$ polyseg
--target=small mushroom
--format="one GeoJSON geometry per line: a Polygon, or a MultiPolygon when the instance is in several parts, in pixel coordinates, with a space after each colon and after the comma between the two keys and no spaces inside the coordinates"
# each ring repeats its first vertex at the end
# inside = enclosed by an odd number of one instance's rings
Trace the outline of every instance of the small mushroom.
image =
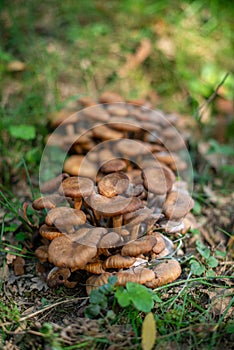
{"type": "Polygon", "coordinates": [[[128,213],[124,215],[124,222],[127,227],[129,227],[129,231],[131,231],[131,235],[130,239],[133,240],[137,239],[139,231],[140,226],[142,222],[143,222],[153,214],[153,210],[146,207],[146,208],[139,209],[136,211],[128,213]]]}
{"type": "Polygon", "coordinates": [[[87,272],[97,275],[97,274],[99,275],[103,273],[105,273],[105,271],[103,267],[103,261],[99,260],[97,261],[91,262],[87,264],[84,268],[87,272]]]}
{"type": "Polygon", "coordinates": [[[97,211],[104,217],[113,217],[113,227],[116,228],[121,227],[122,223],[122,218],[123,214],[133,211],[134,211],[142,207],[142,203],[140,199],[136,197],[128,198],[126,198],[121,196],[117,196],[110,198],[108,198],[99,194],[94,194],[90,196],[89,200],[89,204],[93,209],[97,211]]]}
{"type": "Polygon", "coordinates": [[[39,260],[42,263],[46,262],[48,259],[48,245],[41,245],[43,246],[39,246],[35,251],[35,255],[39,260]]]}
{"type": "MultiPolygon", "coordinates": [[[[97,252],[97,248],[95,245],[91,246],[86,246],[72,241],[66,236],[62,236],[53,240],[49,246],[48,253],[48,260],[56,266],[59,267],[66,267],[74,269],[83,269],[88,262],[90,262],[97,252]]],[[[97,243],[98,242],[92,242],[97,243]]]]}
{"type": "Polygon", "coordinates": [[[127,175],[121,172],[115,172],[117,173],[112,173],[105,176],[99,181],[98,186],[99,193],[109,198],[116,196],[123,193],[127,190],[129,184],[129,180],[127,175]]]}
{"type": "Polygon", "coordinates": [[[107,109],[110,114],[115,116],[122,117],[122,118],[127,116],[128,115],[128,111],[126,107],[123,104],[119,103],[118,104],[114,104],[110,105],[107,106],[107,109]]]}
{"type": "Polygon", "coordinates": [[[132,266],[135,263],[136,259],[136,258],[128,256],[123,256],[119,254],[118,254],[108,257],[103,263],[103,268],[106,269],[117,269],[128,268],[132,266]]]}
{"type": "Polygon", "coordinates": [[[128,243],[122,248],[121,253],[122,256],[127,256],[136,257],[141,255],[142,254],[146,254],[150,252],[157,242],[157,239],[154,237],[150,235],[147,235],[129,243],[128,243]]]}
{"type": "Polygon", "coordinates": [[[86,282],[86,289],[87,295],[91,295],[89,294],[93,291],[92,290],[96,289],[101,286],[108,283],[108,278],[113,275],[112,274],[108,272],[106,272],[100,275],[94,275],[88,278],[86,282]]]}
{"type": "Polygon", "coordinates": [[[142,266],[138,266],[127,270],[121,271],[119,271],[116,275],[117,279],[118,277],[117,285],[121,286],[125,286],[127,282],[133,282],[141,284],[145,284],[148,282],[152,281],[155,277],[155,273],[147,268],[141,267],[142,266]]]}
{"type": "Polygon", "coordinates": [[[193,208],[194,202],[193,200],[187,192],[183,191],[184,192],[178,191],[173,191],[168,194],[168,195],[164,204],[163,212],[168,219],[176,221],[180,220],[182,218],[193,208]]]}
{"type": "Polygon", "coordinates": [[[56,287],[60,285],[64,285],[69,288],[73,288],[76,286],[77,282],[73,281],[75,282],[68,281],[69,276],[70,278],[71,273],[69,269],[67,268],[62,268],[54,267],[49,273],[47,277],[47,283],[50,288],[52,288],[56,287]]]}
{"type": "Polygon", "coordinates": [[[46,225],[50,226],[54,225],[56,227],[60,230],[70,233],[74,232],[75,228],[73,227],[77,226],[82,225],[86,222],[86,216],[83,211],[76,209],[65,207],[59,207],[57,208],[51,209],[48,213],[45,219],[45,221],[46,225]]]}
{"type": "Polygon", "coordinates": [[[158,195],[162,195],[170,191],[171,188],[175,180],[175,176],[172,171],[168,168],[162,167],[158,167],[154,166],[156,167],[148,167],[143,170],[143,173],[144,185],[147,190],[154,193],[158,195]]]}
{"type": "Polygon", "coordinates": [[[49,180],[41,184],[40,189],[42,193],[51,193],[56,192],[59,187],[62,181],[68,177],[70,176],[66,173],[62,173],[56,177],[49,180]]]}
{"type": "Polygon", "coordinates": [[[160,262],[155,266],[153,270],[155,274],[155,278],[149,282],[145,283],[146,286],[153,289],[158,287],[172,282],[178,278],[181,274],[181,267],[178,261],[174,259],[170,259],[172,260],[165,260],[161,262],[160,262]]]}
{"type": "Polygon", "coordinates": [[[74,205],[75,209],[80,209],[82,205],[82,198],[89,197],[92,193],[94,189],[94,184],[92,180],[87,178],[79,177],[69,177],[62,183],[59,189],[59,194],[67,196],[65,197],[70,197],[74,199],[74,205]]]}
{"type": "Polygon", "coordinates": [[[68,173],[73,176],[81,176],[91,178],[95,178],[96,172],[96,166],[82,155],[72,155],[68,158],[67,158],[64,164],[64,170],[68,173]]]}
{"type": "Polygon", "coordinates": [[[98,248],[111,248],[116,247],[116,245],[120,242],[122,237],[117,233],[115,232],[110,232],[106,234],[101,238],[101,239],[98,244],[98,248]]]}
{"type": "Polygon", "coordinates": [[[116,158],[108,161],[104,164],[102,165],[101,170],[103,173],[107,174],[120,171],[124,171],[126,168],[126,162],[124,160],[116,158]]]}
{"type": "Polygon", "coordinates": [[[100,106],[98,105],[94,105],[96,106],[93,106],[86,108],[82,110],[83,115],[88,118],[96,121],[107,122],[109,122],[108,121],[110,117],[108,113],[100,106]]]}
{"type": "Polygon", "coordinates": [[[47,239],[51,241],[52,240],[57,237],[65,235],[64,234],[64,233],[59,231],[57,228],[48,226],[45,224],[43,224],[40,228],[39,230],[40,234],[42,237],[47,239]]]}
{"type": "Polygon", "coordinates": [[[51,209],[56,207],[56,206],[64,201],[64,197],[61,196],[57,194],[53,194],[49,195],[46,195],[48,196],[38,198],[33,201],[32,206],[35,210],[51,209]]]}
{"type": "Polygon", "coordinates": [[[110,140],[119,139],[123,138],[124,135],[120,131],[114,130],[105,125],[98,125],[92,129],[93,135],[96,138],[98,138],[105,141],[106,140],[110,140]]]}
{"type": "Polygon", "coordinates": [[[114,92],[108,91],[106,91],[102,93],[99,98],[99,102],[102,103],[111,103],[124,102],[124,99],[118,94],[114,92]]]}

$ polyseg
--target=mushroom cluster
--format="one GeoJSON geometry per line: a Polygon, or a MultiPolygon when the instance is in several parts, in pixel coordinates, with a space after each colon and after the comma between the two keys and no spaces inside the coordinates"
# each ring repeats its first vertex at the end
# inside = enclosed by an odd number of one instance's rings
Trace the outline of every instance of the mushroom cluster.
{"type": "Polygon", "coordinates": [[[90,98],[83,98],[81,102],[85,108],[79,113],[53,120],[53,126],[58,128],[48,139],[48,145],[58,147],[69,154],[63,165],[64,172],[56,177],[41,184],[40,189],[44,196],[33,201],[33,209],[46,211],[45,223],[39,229],[43,244],[35,250],[42,266],[50,267],[46,278],[48,285],[52,287],[62,284],[71,288],[78,283],[77,272],[82,270],[82,275],[86,277],[86,289],[88,294],[95,288],[107,282],[110,275],[117,276],[117,285],[125,286],[128,281],[140,283],[152,288],[171,282],[180,276],[181,268],[178,261],[170,257],[173,252],[173,245],[171,240],[161,233],[169,233],[186,232],[192,224],[193,219],[190,212],[194,204],[188,190],[188,184],[183,178],[183,172],[187,170],[187,164],[182,158],[179,151],[185,148],[184,142],[174,128],[176,120],[174,115],[165,115],[159,111],[152,111],[141,106],[124,103],[118,95],[105,93],[100,98],[101,105],[97,105],[90,98]]]}

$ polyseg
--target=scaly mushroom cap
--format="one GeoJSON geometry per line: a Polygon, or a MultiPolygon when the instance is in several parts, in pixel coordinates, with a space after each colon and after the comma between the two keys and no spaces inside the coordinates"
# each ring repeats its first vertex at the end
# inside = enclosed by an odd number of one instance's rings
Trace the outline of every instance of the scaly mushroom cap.
{"type": "Polygon", "coordinates": [[[126,169],[126,162],[124,160],[116,158],[106,162],[106,163],[102,165],[101,170],[102,172],[106,174],[115,172],[122,171],[126,169]]]}
{"type": "Polygon", "coordinates": [[[103,268],[106,269],[117,269],[128,268],[132,266],[135,263],[136,259],[137,258],[127,256],[123,256],[119,254],[118,254],[108,257],[103,263],[103,268]]]}
{"type": "Polygon", "coordinates": [[[48,253],[48,260],[56,266],[59,267],[68,267],[74,269],[83,269],[88,262],[90,262],[97,252],[97,248],[95,245],[91,246],[87,246],[71,241],[68,236],[62,236],[53,240],[49,246],[48,253]]]}
{"type": "Polygon", "coordinates": [[[181,274],[181,267],[178,261],[174,259],[170,259],[172,260],[165,260],[161,262],[158,263],[154,268],[155,277],[152,281],[145,283],[146,286],[153,289],[158,287],[172,282],[178,278],[181,274]]]}
{"type": "Polygon", "coordinates": [[[127,244],[122,248],[121,253],[122,256],[131,256],[135,257],[140,255],[142,254],[146,254],[150,252],[157,242],[157,240],[154,236],[148,235],[147,235],[127,244]]]}
{"type": "Polygon", "coordinates": [[[70,176],[66,173],[62,173],[56,177],[49,180],[41,184],[40,189],[42,193],[51,193],[56,191],[59,187],[62,181],[68,177],[70,176]]]}
{"type": "Polygon", "coordinates": [[[94,194],[90,196],[89,201],[89,205],[94,209],[100,213],[104,217],[108,217],[122,215],[129,212],[134,211],[138,209],[143,206],[143,205],[140,199],[136,197],[128,198],[123,197],[121,196],[117,196],[110,198],[108,198],[99,194],[94,194]]]}
{"type": "Polygon", "coordinates": [[[59,188],[59,192],[61,195],[65,195],[67,197],[76,198],[87,197],[91,195],[94,189],[94,185],[93,181],[87,178],[79,177],[70,177],[63,181],[63,182],[59,188]]]}
{"type": "Polygon", "coordinates": [[[56,206],[64,201],[64,198],[61,196],[57,194],[53,194],[42,197],[41,197],[33,201],[32,206],[35,210],[51,209],[56,207],[56,206]]]}
{"type": "Polygon", "coordinates": [[[93,291],[92,290],[96,289],[101,286],[108,283],[108,278],[113,274],[106,272],[102,274],[98,276],[99,275],[94,275],[88,278],[86,282],[86,289],[87,295],[91,295],[89,294],[93,291]]]}
{"type": "Polygon", "coordinates": [[[45,224],[44,224],[40,227],[39,231],[41,236],[49,240],[53,240],[53,239],[64,235],[64,233],[60,232],[57,228],[53,227],[50,227],[45,224]]]}
{"type": "Polygon", "coordinates": [[[147,190],[154,193],[158,195],[162,195],[170,191],[175,180],[175,176],[172,171],[168,168],[154,166],[156,167],[146,167],[143,171],[143,173],[144,185],[147,190]]]}
{"type": "Polygon", "coordinates": [[[45,219],[45,221],[46,225],[51,226],[53,225],[58,228],[66,230],[68,226],[69,227],[83,225],[86,221],[86,216],[83,211],[76,209],[65,207],[60,207],[52,209],[48,212],[48,213],[45,219]]]}
{"type": "Polygon", "coordinates": [[[115,172],[117,173],[112,173],[105,176],[99,181],[98,186],[99,193],[109,198],[116,196],[123,193],[127,190],[129,184],[129,180],[127,175],[121,172],[115,172]]]}
{"type": "Polygon", "coordinates": [[[182,218],[193,208],[194,202],[193,200],[187,192],[183,191],[173,191],[168,194],[168,195],[164,204],[164,206],[163,210],[166,217],[171,220],[179,220],[182,218]]]}
{"type": "Polygon", "coordinates": [[[151,281],[155,278],[155,273],[147,268],[144,268],[140,266],[126,270],[122,271],[119,271],[116,275],[117,279],[118,277],[117,285],[124,286],[125,286],[127,282],[133,282],[141,284],[144,284],[151,281]]]}

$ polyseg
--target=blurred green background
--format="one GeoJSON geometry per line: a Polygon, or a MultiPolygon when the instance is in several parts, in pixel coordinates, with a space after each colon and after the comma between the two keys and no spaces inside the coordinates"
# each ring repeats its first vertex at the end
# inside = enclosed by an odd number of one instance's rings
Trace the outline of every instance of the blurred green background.
{"type": "Polygon", "coordinates": [[[175,111],[181,115],[189,115],[191,119],[197,123],[203,135],[217,139],[218,151],[221,143],[229,144],[234,130],[232,103],[234,87],[233,66],[233,47],[234,7],[231,1],[201,1],[165,1],[135,0],[117,1],[73,0],[63,1],[53,0],[39,2],[35,0],[22,1],[16,0],[7,1],[1,0],[0,5],[0,20],[1,34],[0,59],[1,117],[0,121],[1,135],[1,170],[3,182],[8,182],[16,166],[20,164],[23,155],[31,172],[37,171],[44,144],[44,137],[48,131],[48,116],[51,112],[70,107],[75,108],[78,98],[87,95],[96,97],[105,90],[115,91],[123,95],[126,99],[149,98],[155,106],[169,112],[175,111]],[[219,84],[218,97],[213,93],[219,84]],[[206,106],[205,110],[198,108],[206,106]]]}

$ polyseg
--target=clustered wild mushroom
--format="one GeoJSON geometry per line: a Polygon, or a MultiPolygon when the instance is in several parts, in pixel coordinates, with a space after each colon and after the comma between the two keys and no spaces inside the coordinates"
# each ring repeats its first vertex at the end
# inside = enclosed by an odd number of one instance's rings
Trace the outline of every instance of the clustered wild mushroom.
{"type": "Polygon", "coordinates": [[[117,94],[105,93],[98,100],[105,105],[97,105],[89,98],[82,98],[81,103],[85,109],[69,118],[60,118],[52,123],[55,128],[62,122],[57,139],[53,134],[48,140],[49,144],[64,148],[71,143],[70,150],[71,154],[64,163],[64,173],[42,184],[41,189],[44,196],[35,200],[32,207],[36,210],[47,210],[45,221],[39,230],[43,244],[37,248],[35,253],[42,265],[49,266],[50,270],[47,276],[47,284],[52,287],[62,284],[71,288],[77,284],[77,270],[87,277],[86,288],[88,295],[95,288],[107,282],[110,275],[117,276],[117,285],[125,286],[128,281],[140,283],[152,288],[171,282],[180,276],[181,268],[178,260],[165,258],[173,252],[173,243],[160,232],[172,233],[177,232],[185,233],[193,219],[190,212],[193,206],[193,201],[189,194],[186,181],[177,180],[178,172],[186,171],[186,165],[177,152],[185,146],[171,125],[176,123],[174,115],[165,116],[159,111],[151,111],[140,106],[126,104],[117,94]]]}

